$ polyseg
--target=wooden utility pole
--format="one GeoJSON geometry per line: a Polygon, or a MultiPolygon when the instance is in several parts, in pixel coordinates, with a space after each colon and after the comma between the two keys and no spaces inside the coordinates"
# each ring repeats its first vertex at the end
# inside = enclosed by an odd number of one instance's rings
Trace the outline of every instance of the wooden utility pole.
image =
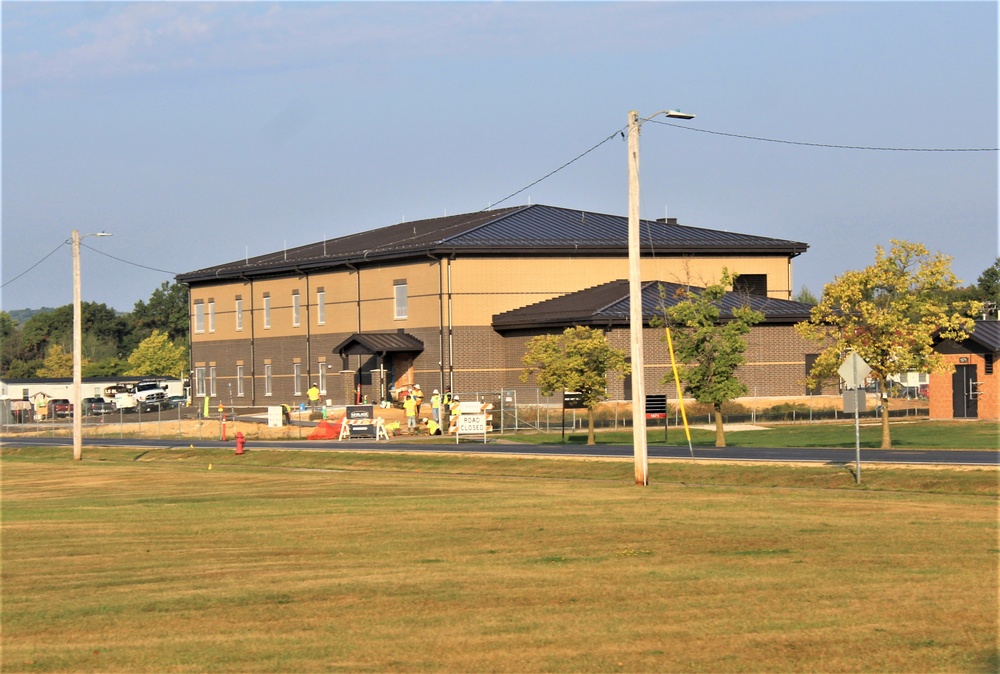
{"type": "Polygon", "coordinates": [[[82,379],[82,318],[81,295],[80,244],[80,235],[78,230],[72,230],[73,285],[73,379],[71,404],[73,423],[73,454],[74,460],[78,461],[82,459],[82,411],[81,407],[82,379]]]}
{"type": "Polygon", "coordinates": [[[646,430],[643,341],[642,282],[640,262],[640,232],[639,209],[640,197],[639,170],[639,136],[640,128],[637,110],[628,112],[628,169],[629,173],[628,238],[629,265],[630,331],[632,395],[632,413],[635,479],[637,485],[648,485],[648,454],[646,430]]]}
{"type": "Polygon", "coordinates": [[[641,123],[661,114],[671,118],[692,119],[695,115],[674,110],[663,110],[640,121],[636,110],[628,112],[628,156],[629,178],[628,237],[629,264],[630,330],[631,359],[633,438],[635,470],[635,484],[648,486],[648,451],[646,430],[643,337],[642,280],[640,264],[640,225],[639,136],[641,123]]]}

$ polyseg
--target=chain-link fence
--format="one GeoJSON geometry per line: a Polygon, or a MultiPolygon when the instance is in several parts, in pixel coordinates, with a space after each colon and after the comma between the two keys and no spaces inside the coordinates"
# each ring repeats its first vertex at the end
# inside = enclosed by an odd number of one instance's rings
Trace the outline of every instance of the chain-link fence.
{"type": "MultiPolygon", "coordinates": [[[[492,425],[495,433],[526,431],[549,432],[586,428],[588,424],[588,409],[564,409],[562,394],[544,396],[538,388],[512,388],[501,391],[473,391],[456,394],[456,399],[492,404],[492,425]]],[[[780,403],[766,406],[751,399],[723,406],[723,422],[727,424],[788,423],[806,423],[854,419],[854,412],[845,412],[836,405],[831,406],[831,396],[823,396],[823,404],[816,403],[810,395],[804,403],[780,403]]],[[[627,401],[606,401],[595,411],[594,426],[600,429],[630,429],[632,425],[631,403],[627,401]]],[[[907,400],[893,399],[889,412],[890,419],[911,418],[928,418],[928,408],[907,400]]],[[[686,402],[685,412],[690,425],[715,425],[714,413],[705,406],[686,402]]],[[[682,424],[680,409],[673,400],[668,406],[667,419],[647,419],[647,427],[678,426],[682,424]]],[[[876,420],[881,418],[882,411],[879,405],[858,414],[863,420],[876,420]]]]}

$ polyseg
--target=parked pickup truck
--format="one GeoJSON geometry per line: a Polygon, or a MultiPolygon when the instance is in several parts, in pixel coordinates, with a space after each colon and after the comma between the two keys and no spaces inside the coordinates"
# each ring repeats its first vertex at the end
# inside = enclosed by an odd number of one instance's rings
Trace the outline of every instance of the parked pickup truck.
{"type": "Polygon", "coordinates": [[[81,408],[85,415],[99,415],[108,414],[114,411],[114,405],[110,402],[100,397],[88,397],[81,400],[81,408]]]}
{"type": "Polygon", "coordinates": [[[70,417],[73,412],[73,407],[68,399],[53,399],[48,402],[49,414],[53,417],[70,417]]]}

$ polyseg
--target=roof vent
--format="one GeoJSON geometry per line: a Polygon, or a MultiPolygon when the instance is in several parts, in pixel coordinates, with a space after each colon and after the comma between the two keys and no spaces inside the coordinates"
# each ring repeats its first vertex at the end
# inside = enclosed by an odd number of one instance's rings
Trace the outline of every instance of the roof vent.
{"type": "Polygon", "coordinates": [[[673,225],[677,225],[677,218],[669,217],[667,218],[657,218],[656,222],[662,224],[673,225]]]}

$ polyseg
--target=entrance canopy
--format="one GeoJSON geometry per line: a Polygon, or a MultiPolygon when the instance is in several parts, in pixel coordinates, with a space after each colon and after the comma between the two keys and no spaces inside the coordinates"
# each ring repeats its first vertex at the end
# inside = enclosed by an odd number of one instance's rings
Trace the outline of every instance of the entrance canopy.
{"type": "Polygon", "coordinates": [[[401,332],[384,333],[374,332],[367,333],[355,333],[336,346],[332,351],[342,356],[355,355],[381,355],[400,353],[420,353],[425,349],[422,341],[411,335],[401,332]]]}

